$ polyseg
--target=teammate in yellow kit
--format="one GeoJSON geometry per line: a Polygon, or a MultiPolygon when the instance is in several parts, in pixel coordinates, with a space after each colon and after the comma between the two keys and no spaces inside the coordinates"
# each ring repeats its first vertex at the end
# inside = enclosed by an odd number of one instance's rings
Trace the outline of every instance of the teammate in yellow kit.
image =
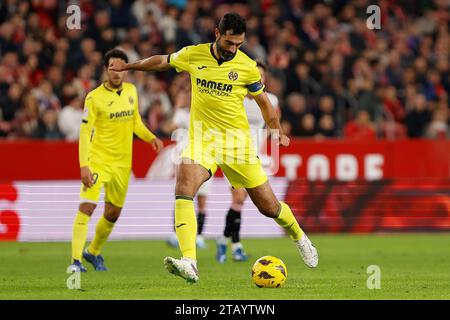
{"type": "Polygon", "coordinates": [[[272,218],[281,226],[287,230],[297,246],[306,265],[316,267],[318,263],[317,251],[300,227],[288,205],[276,199],[251,141],[248,122],[243,104],[243,99],[247,93],[252,94],[260,108],[267,126],[277,132],[276,137],[281,145],[285,146],[289,145],[289,138],[283,134],[278,117],[265,92],[256,63],[239,49],[245,39],[246,21],[236,13],[226,13],[215,30],[216,42],[184,47],[178,52],[168,55],[156,55],[134,63],[114,62],[110,68],[117,71],[127,70],[162,71],[174,68],[179,72],[186,71],[190,74],[192,87],[192,96],[190,118],[189,142],[182,154],[183,162],[178,166],[175,191],[175,227],[182,255],[181,259],[167,257],[163,260],[168,271],[185,279],[189,282],[197,282],[199,279],[196,258],[196,237],[197,227],[193,199],[200,185],[211,177],[219,166],[234,188],[245,188],[259,211],[266,216],[272,218]]]}
{"type": "Polygon", "coordinates": [[[155,151],[159,152],[163,146],[162,142],[151,133],[142,122],[138,109],[138,99],[136,87],[132,83],[123,82],[126,72],[111,71],[108,67],[115,61],[127,62],[128,58],[124,52],[115,48],[105,54],[104,65],[108,80],[87,94],[85,101],[84,114],[80,130],[79,145],[79,159],[82,184],[81,188],[79,209],[74,220],[72,244],[72,263],[70,267],[73,272],[87,272],[82,263],[82,257],[92,264],[97,271],[105,271],[104,261],[100,251],[107,240],[120,214],[125,201],[131,169],[133,134],[152,145],[155,151]],[[83,251],[87,236],[89,220],[96,207],[102,187],[105,191],[105,206],[104,213],[97,223],[94,239],[87,248],[83,251]]]}

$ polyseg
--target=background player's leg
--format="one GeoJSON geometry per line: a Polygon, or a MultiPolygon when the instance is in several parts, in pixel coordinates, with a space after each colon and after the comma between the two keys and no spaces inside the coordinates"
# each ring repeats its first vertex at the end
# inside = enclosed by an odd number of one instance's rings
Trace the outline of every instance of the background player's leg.
{"type": "Polygon", "coordinates": [[[99,220],[97,224],[94,238],[87,250],[91,254],[97,256],[101,253],[101,249],[107,240],[113,229],[116,221],[117,221],[120,215],[122,208],[116,206],[110,203],[105,203],[105,209],[104,214],[99,220]]]}
{"type": "Polygon", "coordinates": [[[232,243],[236,243],[240,241],[240,237],[239,233],[241,222],[241,211],[247,194],[244,189],[231,189],[232,198],[232,202],[231,206],[228,211],[226,218],[226,223],[224,231],[224,236],[228,238],[231,237],[232,243]]]}
{"type": "Polygon", "coordinates": [[[206,215],[206,209],[207,195],[203,194],[198,194],[197,197],[197,203],[198,207],[197,216],[197,223],[198,225],[197,234],[200,235],[202,234],[204,226],[206,215]]]}
{"type": "Polygon", "coordinates": [[[88,230],[88,224],[91,216],[96,208],[96,204],[90,203],[81,203],[73,223],[72,248],[72,260],[77,260],[81,262],[83,249],[86,241],[88,230]]]}
{"type": "Polygon", "coordinates": [[[182,163],[177,167],[177,172],[175,192],[176,197],[175,204],[175,226],[180,249],[184,258],[188,258],[196,260],[196,244],[197,224],[193,199],[200,185],[210,177],[210,173],[205,168],[198,164],[190,163],[182,163]]]}
{"type": "Polygon", "coordinates": [[[232,199],[232,203],[230,207],[226,216],[226,224],[224,230],[224,238],[218,240],[219,244],[217,257],[218,261],[226,259],[222,256],[226,252],[226,246],[224,250],[223,249],[223,244],[225,247],[227,242],[227,238],[231,238],[231,242],[233,257],[234,261],[246,261],[248,258],[244,252],[243,247],[240,241],[241,213],[245,200],[247,196],[247,192],[242,188],[237,189],[231,188],[232,199]],[[223,254],[218,251],[225,251],[223,254]]]}
{"type": "Polygon", "coordinates": [[[197,216],[197,247],[201,248],[205,248],[206,244],[202,235],[203,230],[205,222],[206,214],[206,209],[207,195],[205,194],[200,194],[200,192],[197,196],[197,203],[198,207],[197,216]]]}

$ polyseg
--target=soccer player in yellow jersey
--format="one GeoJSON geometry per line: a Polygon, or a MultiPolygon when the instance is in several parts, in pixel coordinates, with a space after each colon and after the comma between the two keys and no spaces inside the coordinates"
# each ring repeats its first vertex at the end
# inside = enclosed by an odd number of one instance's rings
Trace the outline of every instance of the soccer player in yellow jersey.
{"type": "Polygon", "coordinates": [[[126,72],[111,71],[108,67],[115,61],[128,62],[126,54],[122,50],[114,49],[106,53],[104,59],[104,65],[108,80],[87,94],[85,101],[84,114],[80,130],[79,145],[79,159],[82,184],[81,188],[79,209],[74,220],[72,244],[72,263],[70,267],[73,272],[87,272],[82,263],[82,256],[98,271],[105,271],[104,260],[100,253],[114,227],[115,223],[119,217],[125,201],[131,169],[133,134],[152,145],[154,151],[159,152],[163,146],[162,142],[151,133],[142,122],[138,109],[138,99],[136,87],[132,83],[123,82],[126,72]],[[87,248],[83,251],[88,231],[88,223],[98,201],[102,187],[105,189],[105,206],[104,213],[97,223],[94,239],[87,248]]]}
{"type": "Polygon", "coordinates": [[[200,185],[211,177],[219,166],[234,188],[245,188],[254,204],[262,214],[273,219],[281,226],[287,230],[297,246],[306,265],[310,267],[316,267],[318,263],[317,251],[300,227],[288,205],[276,199],[251,141],[248,121],[243,104],[243,99],[247,93],[252,94],[260,108],[267,126],[277,132],[275,137],[282,146],[289,146],[289,138],[283,134],[278,117],[265,92],[256,63],[239,49],[245,39],[246,21],[236,13],[226,13],[215,30],[216,42],[184,47],[176,53],[168,55],[157,55],[132,63],[114,62],[110,69],[118,71],[126,70],[163,71],[174,67],[178,72],[186,71],[190,74],[192,86],[192,94],[190,118],[189,141],[182,154],[183,160],[177,168],[175,192],[175,227],[182,255],[181,260],[166,256],[164,263],[168,271],[185,279],[189,282],[197,282],[199,278],[196,259],[196,237],[197,227],[193,199],[200,185]]]}

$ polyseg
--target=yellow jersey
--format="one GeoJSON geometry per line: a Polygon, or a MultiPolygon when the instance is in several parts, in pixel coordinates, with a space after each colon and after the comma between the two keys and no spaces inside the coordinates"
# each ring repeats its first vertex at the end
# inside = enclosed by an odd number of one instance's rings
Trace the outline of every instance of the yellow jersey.
{"type": "Polygon", "coordinates": [[[80,167],[87,166],[91,163],[116,167],[122,167],[131,168],[133,139],[133,133],[146,142],[151,142],[155,137],[146,127],[143,123],[138,110],[138,97],[136,88],[132,83],[123,82],[121,87],[117,89],[110,88],[104,83],[88,93],[85,99],[84,112],[80,130],[79,147],[79,159],[80,167]]]}
{"type": "MultiPolygon", "coordinates": [[[[186,71],[190,74],[192,91],[189,135],[191,142],[199,143],[198,138],[194,139],[195,132],[200,126],[203,133],[202,143],[209,139],[207,132],[216,136],[221,135],[224,139],[227,135],[232,136],[243,146],[250,142],[249,126],[245,109],[243,103],[244,98],[247,94],[258,95],[265,89],[261,81],[261,76],[255,62],[239,49],[234,58],[227,62],[214,56],[212,43],[188,46],[168,56],[168,62],[177,72],[186,71]]],[[[227,149],[237,149],[236,145],[224,146],[227,149]]],[[[229,145],[230,139],[225,144],[229,145]]]]}

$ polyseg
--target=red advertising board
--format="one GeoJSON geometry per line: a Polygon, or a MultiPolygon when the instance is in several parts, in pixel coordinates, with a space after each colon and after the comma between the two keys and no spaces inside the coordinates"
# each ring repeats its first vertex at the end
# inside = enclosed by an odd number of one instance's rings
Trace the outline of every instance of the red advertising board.
{"type": "MultiPolygon", "coordinates": [[[[294,139],[290,146],[279,150],[280,164],[275,176],[283,176],[305,178],[309,180],[323,180],[336,179],[342,181],[350,181],[359,179],[372,181],[389,178],[449,178],[450,164],[450,141],[409,140],[399,141],[374,141],[368,142],[346,141],[319,141],[294,139]]],[[[35,141],[0,141],[0,180],[46,180],[59,179],[63,180],[79,178],[78,153],[78,143],[35,141]]],[[[142,178],[146,177],[156,155],[148,144],[141,141],[134,141],[133,172],[136,178],[142,178]]],[[[165,140],[165,145],[168,146],[174,142],[165,140]]]]}
{"type": "MultiPolygon", "coordinates": [[[[275,174],[288,184],[279,197],[289,204],[304,228],[309,232],[374,232],[397,231],[450,231],[450,141],[435,141],[421,140],[361,142],[351,141],[319,141],[293,139],[290,147],[279,149],[279,162],[275,174]]],[[[17,181],[42,181],[46,186],[52,181],[60,183],[71,181],[75,183],[76,192],[79,175],[77,143],[38,141],[0,141],[0,240],[13,241],[19,239],[26,240],[34,229],[40,230],[39,226],[33,226],[34,221],[22,222],[26,218],[31,218],[46,210],[36,204],[44,201],[29,201],[24,198],[34,196],[31,192],[17,188],[17,181]],[[22,198],[29,207],[24,215],[18,202],[22,198]],[[30,231],[20,230],[25,224],[30,231]]],[[[174,147],[173,142],[165,141],[166,148],[157,156],[151,147],[141,141],[136,141],[134,146],[133,173],[136,178],[154,179],[162,177],[173,183],[174,166],[170,160],[174,147]]],[[[125,230],[124,234],[133,234],[134,230],[125,230]]],[[[149,187],[146,181],[137,179],[149,187]]],[[[63,210],[73,210],[71,206],[63,210]]],[[[142,210],[138,205],[134,210],[142,210]]],[[[162,207],[160,213],[168,208],[162,207]]],[[[230,187],[224,185],[225,190],[230,187]]]]}
{"type": "Polygon", "coordinates": [[[368,181],[346,182],[332,180],[323,182],[314,182],[298,179],[290,182],[285,195],[285,202],[289,204],[304,228],[309,231],[318,232],[355,232],[360,233],[394,231],[450,231],[450,179],[429,178],[415,179],[397,178],[378,181],[368,181]]]}

